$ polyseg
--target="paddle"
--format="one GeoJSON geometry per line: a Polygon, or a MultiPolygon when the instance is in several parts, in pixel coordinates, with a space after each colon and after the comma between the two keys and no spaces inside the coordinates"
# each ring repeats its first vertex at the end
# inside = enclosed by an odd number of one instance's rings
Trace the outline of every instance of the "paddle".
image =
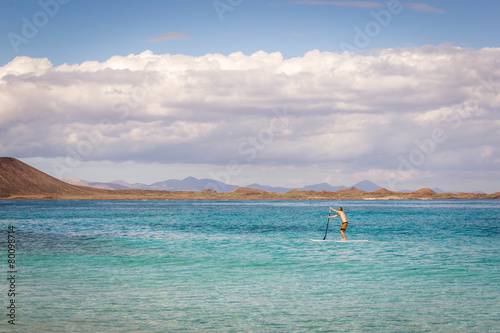
{"type": "Polygon", "coordinates": [[[328,229],[329,221],[331,213],[331,212],[329,209],[328,219],[326,228],[325,235],[323,239],[324,241],[326,238],[328,229]]]}

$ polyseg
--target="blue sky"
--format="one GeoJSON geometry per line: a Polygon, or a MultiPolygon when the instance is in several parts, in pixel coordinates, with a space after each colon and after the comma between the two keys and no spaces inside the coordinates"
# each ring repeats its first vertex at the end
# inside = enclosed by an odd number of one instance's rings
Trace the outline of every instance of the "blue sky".
{"type": "Polygon", "coordinates": [[[151,1],[105,0],[1,0],[0,11],[0,156],[14,156],[58,178],[78,178],[93,181],[121,180],[148,183],[183,177],[212,178],[241,186],[256,183],[278,186],[295,187],[325,182],[335,185],[350,185],[366,179],[393,190],[439,187],[445,190],[497,192],[500,187],[500,21],[500,1],[425,1],[213,0],[151,1]]]}
{"type": "MultiPolygon", "coordinates": [[[[371,1],[366,3],[379,4],[381,8],[354,1],[337,1],[231,0],[210,1],[196,0],[168,1],[92,0],[66,0],[61,3],[48,0],[42,0],[43,6],[37,1],[4,0],[0,3],[1,13],[1,65],[20,55],[48,58],[54,65],[80,63],[87,60],[103,61],[115,55],[136,54],[148,49],[157,54],[169,53],[199,56],[209,53],[228,54],[239,50],[248,55],[260,50],[268,52],[280,51],[285,58],[302,56],[308,51],[316,49],[323,51],[341,51],[340,45],[344,42],[352,44],[356,26],[363,30],[367,23],[373,20],[372,11],[378,12],[386,6],[385,1],[371,1]],[[40,26],[38,32],[15,50],[7,35],[12,32],[22,37],[23,17],[33,23],[37,18],[40,26]],[[153,37],[172,32],[184,34],[186,39],[175,39],[152,42],[153,37]],[[49,8],[50,16],[36,16],[45,8],[49,8]]],[[[500,12],[500,2],[495,0],[478,1],[466,0],[450,1],[429,1],[423,6],[415,6],[416,2],[400,1],[404,6],[401,12],[391,17],[390,27],[382,27],[381,33],[370,41],[366,48],[388,48],[442,44],[449,43],[460,46],[477,48],[498,46],[500,42],[500,21],[496,18],[500,12]]]]}

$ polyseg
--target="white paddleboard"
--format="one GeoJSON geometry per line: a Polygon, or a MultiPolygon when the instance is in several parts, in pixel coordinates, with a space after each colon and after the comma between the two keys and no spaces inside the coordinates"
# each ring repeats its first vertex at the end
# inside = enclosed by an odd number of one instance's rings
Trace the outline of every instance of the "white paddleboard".
{"type": "Polygon", "coordinates": [[[314,239],[310,239],[311,241],[316,242],[338,242],[343,243],[360,242],[368,242],[368,240],[347,240],[343,241],[339,240],[332,240],[314,239]]]}

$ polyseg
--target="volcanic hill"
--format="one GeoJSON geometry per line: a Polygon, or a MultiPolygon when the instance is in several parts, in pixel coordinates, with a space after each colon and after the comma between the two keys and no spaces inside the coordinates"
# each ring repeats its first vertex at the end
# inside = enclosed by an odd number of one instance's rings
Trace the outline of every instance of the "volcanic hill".
{"type": "Polygon", "coordinates": [[[0,198],[12,198],[29,196],[35,198],[47,199],[63,197],[85,197],[101,193],[104,191],[85,187],[71,185],[59,180],[40,171],[14,158],[8,157],[0,157],[0,198]]]}

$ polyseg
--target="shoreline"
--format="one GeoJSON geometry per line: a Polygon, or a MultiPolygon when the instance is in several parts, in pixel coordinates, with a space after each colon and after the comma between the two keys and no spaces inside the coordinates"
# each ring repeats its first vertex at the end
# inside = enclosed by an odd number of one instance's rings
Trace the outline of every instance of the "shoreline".
{"type": "Polygon", "coordinates": [[[500,199],[500,191],[492,194],[470,193],[437,193],[429,189],[422,189],[414,192],[400,193],[382,189],[374,192],[364,192],[354,188],[341,190],[336,192],[320,191],[322,192],[293,190],[285,193],[268,192],[247,188],[239,188],[231,192],[219,193],[212,190],[196,191],[161,191],[139,190],[102,190],[86,188],[81,188],[90,190],[86,193],[76,194],[41,193],[33,194],[16,194],[0,197],[0,201],[31,201],[40,200],[51,201],[64,200],[68,201],[87,200],[94,200],[98,201],[113,200],[121,201],[130,200],[134,201],[147,200],[261,200],[284,200],[288,201],[305,200],[419,200],[491,200],[500,199]]]}
{"type": "Polygon", "coordinates": [[[269,192],[252,188],[240,187],[230,192],[220,193],[210,189],[199,191],[140,190],[136,189],[116,190],[103,189],[69,184],[46,174],[14,158],[6,157],[0,157],[0,200],[45,200],[49,201],[54,200],[391,200],[426,199],[500,199],[500,192],[490,194],[478,193],[438,193],[429,188],[425,188],[411,192],[396,192],[381,188],[372,192],[361,191],[355,187],[341,189],[335,192],[327,191],[300,190],[294,189],[285,193],[269,192]]]}

